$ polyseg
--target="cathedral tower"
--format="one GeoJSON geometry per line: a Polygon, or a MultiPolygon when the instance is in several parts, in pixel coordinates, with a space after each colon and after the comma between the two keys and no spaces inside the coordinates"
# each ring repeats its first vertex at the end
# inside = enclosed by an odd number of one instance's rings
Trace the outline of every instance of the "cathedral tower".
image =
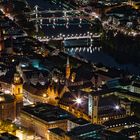
{"type": "Polygon", "coordinates": [[[20,73],[15,73],[14,76],[12,83],[12,94],[15,96],[16,100],[16,115],[19,116],[20,111],[23,105],[23,83],[22,79],[19,74],[20,73]]]}
{"type": "Polygon", "coordinates": [[[93,123],[96,123],[97,125],[98,121],[98,110],[99,106],[98,108],[99,104],[99,96],[94,96],[93,99],[94,104],[93,109],[93,123]]]}
{"type": "Polygon", "coordinates": [[[98,122],[98,116],[99,102],[99,96],[93,96],[89,94],[88,99],[88,114],[91,118],[91,122],[97,124],[98,122]]]}

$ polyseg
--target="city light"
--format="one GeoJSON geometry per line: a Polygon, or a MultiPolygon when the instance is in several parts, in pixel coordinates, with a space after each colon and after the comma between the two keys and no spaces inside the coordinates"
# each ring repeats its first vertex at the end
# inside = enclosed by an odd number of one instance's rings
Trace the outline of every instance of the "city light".
{"type": "Polygon", "coordinates": [[[82,103],[82,99],[80,98],[78,98],[75,100],[77,104],[81,104],[82,103]]]}
{"type": "Polygon", "coordinates": [[[139,54],[140,50],[139,46],[140,28],[140,11],[132,4],[137,0],[132,0],[131,5],[124,0],[125,4],[121,1],[117,2],[113,0],[109,1],[75,0],[69,0],[63,1],[59,0],[33,1],[20,1],[16,2],[12,0],[2,0],[1,4],[0,31],[0,91],[0,139],[6,139],[15,136],[15,139],[23,140],[60,139],[87,139],[91,137],[94,139],[100,138],[105,139],[113,138],[119,139],[140,138],[140,125],[139,121],[140,116],[139,109],[140,101],[139,97],[140,91],[140,59],[139,54]]]}
{"type": "Polygon", "coordinates": [[[120,108],[119,105],[116,105],[115,108],[117,110],[121,109],[120,108]]]}
{"type": "Polygon", "coordinates": [[[47,96],[47,94],[44,93],[43,96],[45,99],[47,96]]]}
{"type": "Polygon", "coordinates": [[[9,90],[5,90],[3,91],[7,94],[10,94],[10,91],[9,90]]]}

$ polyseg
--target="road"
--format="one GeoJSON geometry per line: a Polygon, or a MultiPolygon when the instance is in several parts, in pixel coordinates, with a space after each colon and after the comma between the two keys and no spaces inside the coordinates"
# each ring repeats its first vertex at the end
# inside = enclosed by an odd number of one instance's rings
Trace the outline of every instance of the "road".
{"type": "Polygon", "coordinates": [[[107,21],[103,21],[105,22],[102,22],[103,27],[106,31],[109,30],[113,30],[117,32],[115,33],[120,32],[124,34],[126,34],[130,36],[135,36],[140,35],[140,32],[136,31],[132,29],[131,30],[126,28],[127,27],[122,27],[112,24],[111,24],[107,21]]]}

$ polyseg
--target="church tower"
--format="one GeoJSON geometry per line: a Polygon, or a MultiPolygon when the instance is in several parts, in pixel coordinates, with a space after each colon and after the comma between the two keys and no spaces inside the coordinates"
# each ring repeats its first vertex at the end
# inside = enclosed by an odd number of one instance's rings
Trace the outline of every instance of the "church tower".
{"type": "Polygon", "coordinates": [[[69,79],[70,77],[71,70],[69,61],[69,57],[67,57],[66,72],[66,79],[69,79]]]}
{"type": "Polygon", "coordinates": [[[0,26],[0,51],[1,53],[4,49],[4,37],[2,28],[0,26]]]}
{"type": "Polygon", "coordinates": [[[14,76],[12,83],[12,93],[15,97],[16,101],[16,115],[18,118],[21,109],[23,105],[23,83],[22,79],[19,74],[20,73],[15,73],[14,76]]]}
{"type": "Polygon", "coordinates": [[[99,104],[99,96],[94,96],[93,99],[94,104],[93,109],[93,116],[92,120],[93,118],[93,123],[97,124],[98,122],[98,110],[99,106],[98,108],[99,104]]]}
{"type": "Polygon", "coordinates": [[[91,122],[97,124],[98,122],[98,116],[99,102],[99,96],[93,96],[89,94],[88,99],[88,114],[91,118],[91,122]]]}

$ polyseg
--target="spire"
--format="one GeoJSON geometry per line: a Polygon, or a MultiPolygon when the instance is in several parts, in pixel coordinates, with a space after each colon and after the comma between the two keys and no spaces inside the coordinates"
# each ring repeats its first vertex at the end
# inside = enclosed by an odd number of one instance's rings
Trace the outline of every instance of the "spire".
{"type": "Polygon", "coordinates": [[[68,56],[67,58],[66,71],[66,79],[69,79],[70,75],[70,70],[71,72],[70,68],[70,65],[69,58],[68,56]]]}
{"type": "Polygon", "coordinates": [[[67,66],[71,65],[70,64],[69,61],[69,57],[67,57],[67,66]]]}

